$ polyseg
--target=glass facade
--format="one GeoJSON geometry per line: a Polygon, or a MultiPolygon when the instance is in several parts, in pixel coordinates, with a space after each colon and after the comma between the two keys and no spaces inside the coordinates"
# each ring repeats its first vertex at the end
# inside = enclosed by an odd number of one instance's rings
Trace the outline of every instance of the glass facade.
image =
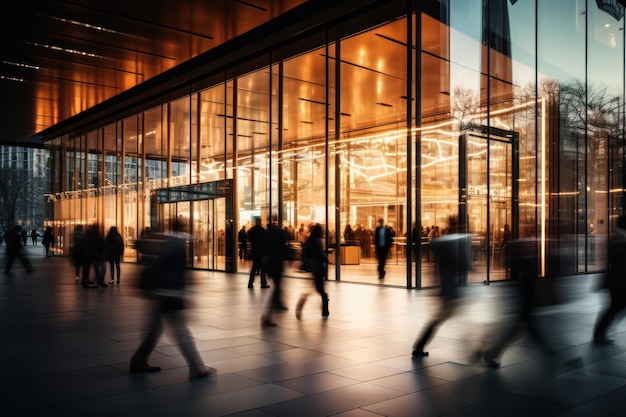
{"type": "MultiPolygon", "coordinates": [[[[67,243],[76,224],[100,223],[106,229],[116,224],[127,242],[125,260],[135,260],[133,242],[146,226],[165,231],[172,216],[185,216],[191,226],[189,266],[194,268],[249,272],[250,261],[236,257],[236,233],[242,226],[251,227],[253,216],[261,216],[264,224],[276,213],[296,249],[303,236],[298,232],[314,222],[325,225],[327,247],[331,252],[329,277],[346,281],[379,282],[371,234],[380,218],[395,231],[394,244],[388,263],[385,284],[413,287],[437,286],[428,241],[448,231],[451,215],[464,219],[472,238],[470,283],[509,279],[504,248],[509,238],[538,237],[541,241],[541,275],[585,273],[606,269],[605,247],[618,215],[624,214],[624,21],[622,5],[605,11],[593,0],[436,0],[416,2],[392,1],[376,10],[364,8],[314,31],[294,44],[278,44],[269,53],[236,63],[177,94],[135,113],[47,141],[59,175],[54,176],[49,196],[49,222],[67,243]],[[155,199],[156,190],[168,190],[168,200],[155,199]]],[[[286,272],[298,275],[296,262],[286,272]]]]}

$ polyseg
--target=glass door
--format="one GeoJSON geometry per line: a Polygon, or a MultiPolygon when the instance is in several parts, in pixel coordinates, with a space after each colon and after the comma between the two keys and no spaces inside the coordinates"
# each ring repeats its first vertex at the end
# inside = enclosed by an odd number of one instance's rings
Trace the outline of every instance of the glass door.
{"type": "Polygon", "coordinates": [[[209,219],[209,200],[193,201],[193,219],[192,238],[193,244],[192,263],[194,268],[198,268],[209,269],[209,263],[210,226],[209,219]]]}
{"type": "Polygon", "coordinates": [[[513,158],[517,135],[513,132],[508,132],[492,129],[486,135],[487,127],[478,132],[465,132],[459,139],[459,181],[460,185],[459,200],[459,219],[465,219],[467,232],[472,234],[470,253],[471,264],[470,281],[497,280],[506,279],[507,267],[506,246],[509,241],[518,236],[518,223],[515,204],[518,194],[516,180],[519,176],[516,162],[513,158]]]}

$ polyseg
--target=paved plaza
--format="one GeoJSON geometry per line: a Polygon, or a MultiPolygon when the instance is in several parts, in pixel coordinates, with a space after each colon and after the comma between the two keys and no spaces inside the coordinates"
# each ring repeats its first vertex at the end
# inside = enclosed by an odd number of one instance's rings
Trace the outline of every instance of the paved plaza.
{"type": "MultiPolygon", "coordinates": [[[[606,293],[595,291],[599,276],[576,276],[563,279],[558,289],[564,303],[541,308],[536,316],[558,354],[548,355],[523,333],[503,354],[500,369],[488,368],[471,360],[472,351],[494,340],[508,322],[514,286],[510,283],[470,284],[466,289],[466,302],[460,313],[444,324],[429,345],[429,357],[413,360],[410,348],[419,331],[437,307],[437,290],[412,290],[391,286],[328,281],[326,285],[330,301],[330,317],[321,318],[319,297],[311,293],[300,321],[295,318],[295,303],[302,292],[313,291],[312,281],[302,274],[285,278],[285,298],[290,310],[273,315],[278,326],[262,329],[259,318],[272,289],[261,289],[258,279],[253,290],[247,289],[247,275],[190,270],[188,320],[197,348],[206,364],[216,369],[215,377],[189,381],[186,363],[166,330],[149,362],[162,368],[159,373],[129,375],[129,360],[141,340],[148,303],[135,290],[134,283],[139,265],[123,263],[121,284],[106,288],[84,289],[77,283],[68,257],[44,258],[42,246],[26,248],[37,271],[27,274],[18,262],[0,281],[0,380],[2,396],[0,416],[238,416],[242,417],[311,416],[371,417],[378,416],[623,416],[626,405],[626,320],[615,325],[610,332],[615,345],[593,345],[592,330],[598,311],[604,307],[606,293]]],[[[0,248],[0,262],[5,263],[4,246],[0,248]]]]}

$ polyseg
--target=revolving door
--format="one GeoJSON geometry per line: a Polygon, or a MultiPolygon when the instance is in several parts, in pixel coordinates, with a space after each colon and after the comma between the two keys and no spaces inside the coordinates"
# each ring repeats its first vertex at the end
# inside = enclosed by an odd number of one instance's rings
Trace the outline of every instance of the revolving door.
{"type": "Polygon", "coordinates": [[[174,224],[181,226],[188,235],[186,244],[187,252],[187,266],[191,268],[216,270],[234,273],[236,265],[235,260],[233,220],[234,216],[232,179],[214,182],[160,189],[152,191],[151,198],[150,225],[152,229],[158,232],[168,233],[174,231],[174,224]]]}

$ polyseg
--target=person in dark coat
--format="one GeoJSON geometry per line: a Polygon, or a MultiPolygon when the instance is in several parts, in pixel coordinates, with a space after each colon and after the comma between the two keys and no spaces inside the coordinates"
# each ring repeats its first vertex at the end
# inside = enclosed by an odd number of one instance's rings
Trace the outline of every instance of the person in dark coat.
{"type": "Polygon", "coordinates": [[[46,257],[50,257],[52,254],[50,249],[53,243],[54,239],[52,228],[52,227],[49,226],[45,229],[42,241],[43,247],[44,245],[46,257]]]}
{"type": "Polygon", "coordinates": [[[79,224],[75,226],[73,237],[73,242],[71,248],[71,258],[74,266],[75,272],[75,280],[78,281],[81,279],[81,270],[84,263],[85,249],[85,244],[86,246],[84,235],[83,226],[79,224]]]}
{"type": "Polygon", "coordinates": [[[116,226],[112,226],[107,234],[105,240],[106,254],[109,261],[110,272],[111,278],[108,284],[113,284],[115,281],[115,275],[117,272],[117,284],[120,284],[120,278],[121,266],[120,268],[121,257],[124,251],[124,241],[116,226]]]}
{"type": "MultiPolygon", "coordinates": [[[[328,297],[324,287],[324,283],[327,271],[328,258],[322,243],[323,232],[321,224],[315,224],[312,228],[309,236],[303,246],[303,251],[302,256],[307,266],[308,272],[312,273],[314,280],[315,289],[320,294],[322,303],[322,317],[329,317],[328,297]]],[[[308,297],[309,293],[305,293],[301,295],[296,307],[296,317],[300,320],[303,307],[308,297]]]]}
{"type": "Polygon", "coordinates": [[[386,274],[385,267],[393,241],[392,231],[384,223],[382,217],[379,221],[379,226],[377,226],[373,237],[375,245],[375,250],[378,263],[378,278],[383,280],[386,274]]]}
{"type": "Polygon", "coordinates": [[[239,259],[242,260],[248,259],[248,234],[245,226],[242,226],[238,233],[239,256],[239,259]]]}
{"type": "Polygon", "coordinates": [[[266,310],[262,317],[261,322],[262,326],[275,326],[276,324],[271,321],[271,313],[275,310],[283,311],[288,309],[283,301],[282,276],[284,267],[284,263],[287,258],[287,235],[285,231],[278,226],[278,217],[274,215],[272,221],[267,230],[267,244],[264,256],[264,263],[267,273],[273,281],[274,285],[274,289],[266,310]]]}
{"type": "Polygon", "coordinates": [[[457,220],[454,216],[450,218],[450,233],[446,235],[433,239],[430,245],[435,257],[437,270],[440,281],[440,307],[423,329],[413,345],[412,356],[417,358],[428,356],[428,352],[424,350],[426,346],[441,325],[456,313],[461,304],[462,299],[459,287],[466,277],[469,266],[467,253],[470,236],[463,233],[458,233],[457,220]]]}
{"type": "Polygon", "coordinates": [[[83,255],[82,274],[82,282],[83,288],[108,287],[104,280],[106,272],[106,267],[105,260],[106,256],[105,249],[105,240],[99,230],[99,226],[96,224],[89,226],[84,235],[85,251],[83,255]],[[95,277],[95,282],[89,279],[89,274],[93,266],[95,277]]]}
{"type": "Polygon", "coordinates": [[[33,246],[37,245],[37,233],[35,228],[31,229],[30,235],[32,243],[33,246]]]}
{"type": "Polygon", "coordinates": [[[28,237],[28,232],[24,229],[22,230],[21,231],[21,235],[22,241],[24,246],[26,246],[28,237]]]}
{"type": "Polygon", "coordinates": [[[150,281],[143,286],[144,295],[148,297],[151,303],[151,311],[147,318],[146,333],[140,345],[131,358],[129,370],[131,374],[160,371],[161,367],[149,365],[148,360],[163,331],[163,322],[167,321],[179,348],[188,365],[190,379],[204,378],[214,374],[215,370],[204,365],[195,345],[193,337],[186,323],[184,312],[186,301],[186,267],[187,263],[185,246],[188,236],[182,232],[181,227],[175,220],[174,233],[170,234],[161,234],[149,233],[137,240],[135,248],[143,254],[142,258],[145,263],[142,281],[150,281]]]}
{"type": "Polygon", "coordinates": [[[12,265],[17,257],[19,258],[27,272],[32,272],[35,270],[32,266],[24,251],[22,243],[22,232],[21,227],[18,225],[10,229],[5,236],[7,247],[6,251],[7,259],[4,271],[5,274],[10,274],[12,265]]]}
{"type": "Polygon", "coordinates": [[[261,224],[261,218],[258,216],[255,217],[255,224],[247,233],[251,248],[250,256],[252,260],[252,264],[249,277],[248,288],[252,289],[253,287],[255,277],[257,273],[260,274],[261,284],[261,288],[269,288],[266,277],[266,270],[263,263],[267,242],[267,231],[261,224]]]}
{"type": "Polygon", "coordinates": [[[617,226],[617,231],[610,241],[608,250],[609,266],[603,285],[604,288],[608,289],[610,297],[610,302],[608,306],[599,316],[594,329],[593,338],[594,343],[603,344],[610,344],[615,342],[607,336],[608,330],[611,325],[619,314],[626,309],[626,216],[619,216],[617,226]]]}

